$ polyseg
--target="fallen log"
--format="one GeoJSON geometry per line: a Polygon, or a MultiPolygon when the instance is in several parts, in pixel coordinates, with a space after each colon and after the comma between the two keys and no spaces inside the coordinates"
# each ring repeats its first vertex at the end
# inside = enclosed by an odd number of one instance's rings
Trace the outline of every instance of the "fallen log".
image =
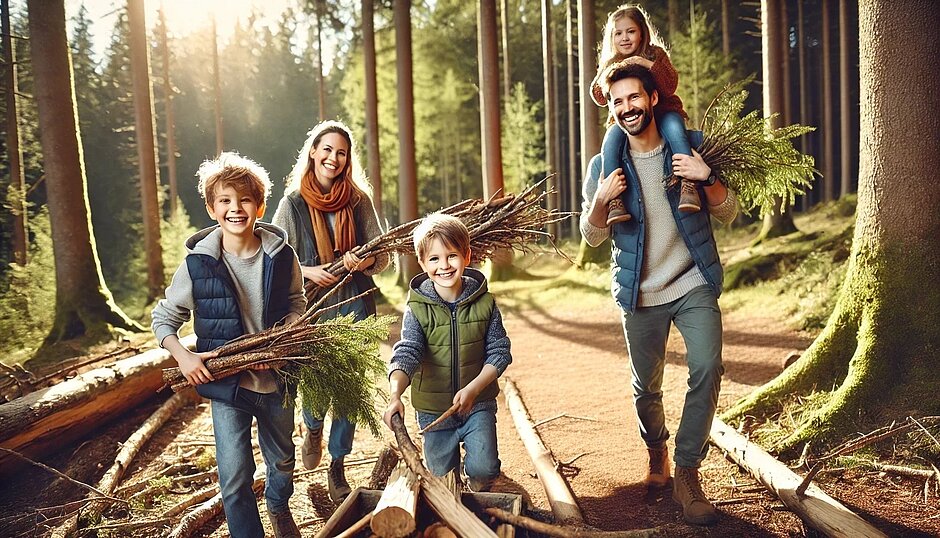
{"type": "Polygon", "coordinates": [[[457,535],[465,538],[488,537],[495,538],[496,534],[482,521],[478,518],[454,496],[452,491],[446,486],[442,478],[433,475],[422,463],[416,447],[410,439],[400,414],[395,414],[391,419],[393,431],[403,458],[410,469],[420,477],[421,492],[428,504],[438,515],[457,535]]]}
{"type": "Polygon", "coordinates": [[[371,528],[374,533],[382,538],[403,538],[410,535],[416,528],[416,518],[418,494],[420,487],[418,475],[402,463],[390,476],[388,485],[384,490],[378,504],[372,513],[371,528]]]}
{"type": "Polygon", "coordinates": [[[519,391],[511,379],[505,378],[503,392],[517,431],[534,465],[540,481],[545,491],[553,514],[556,520],[561,523],[578,523],[583,522],[583,517],[574,495],[565,479],[557,470],[556,461],[552,453],[544,444],[535,428],[519,391]]]}
{"type": "MultiPolygon", "coordinates": [[[[135,432],[131,434],[118,453],[113,464],[98,482],[97,489],[110,495],[116,488],[132,460],[151,437],[163,424],[181,408],[188,403],[196,401],[198,397],[193,389],[173,395],[147,419],[135,432]]],[[[97,500],[91,502],[85,507],[69,518],[52,533],[53,537],[64,537],[73,535],[78,528],[79,519],[95,522],[107,507],[111,505],[111,501],[105,500],[97,500]]]]}
{"type": "Polygon", "coordinates": [[[668,530],[664,528],[658,528],[618,531],[596,531],[549,524],[523,516],[514,514],[498,508],[491,507],[485,509],[486,513],[500,520],[537,533],[543,535],[561,538],[652,538],[670,536],[668,530]]]}
{"type": "Polygon", "coordinates": [[[810,484],[800,496],[796,490],[804,480],[794,473],[789,468],[716,417],[713,421],[710,434],[712,443],[722,450],[739,466],[745,470],[779,498],[787,508],[798,516],[808,525],[827,536],[851,538],[864,537],[885,537],[886,535],[874,527],[826,493],[814,484],[810,484]]]}
{"type": "MultiPolygon", "coordinates": [[[[110,366],[94,369],[66,381],[0,405],[0,446],[17,451],[33,459],[39,459],[99,429],[101,425],[152,397],[162,384],[161,369],[176,364],[168,351],[158,348],[119,361],[110,366]]],[[[11,472],[19,465],[17,460],[0,453],[0,474],[11,472]]],[[[195,345],[195,335],[183,338],[182,343],[191,348],[195,345]]]]}
{"type": "Polygon", "coordinates": [[[401,459],[396,450],[387,444],[381,451],[375,464],[371,474],[368,489],[379,490],[384,490],[387,484],[389,477],[393,471],[398,465],[401,459]]]}

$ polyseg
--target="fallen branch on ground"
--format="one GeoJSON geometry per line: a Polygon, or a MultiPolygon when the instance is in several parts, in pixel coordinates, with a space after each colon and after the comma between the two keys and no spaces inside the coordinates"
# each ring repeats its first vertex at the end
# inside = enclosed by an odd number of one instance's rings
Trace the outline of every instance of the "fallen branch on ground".
{"type": "Polygon", "coordinates": [[[516,515],[500,508],[491,507],[483,509],[486,513],[504,522],[544,535],[560,538],[650,538],[667,536],[670,534],[666,530],[658,528],[618,531],[597,531],[568,526],[553,525],[529,518],[525,516],[516,515]]]}
{"type": "MultiPolygon", "coordinates": [[[[221,493],[217,493],[212,497],[197,508],[183,517],[179,524],[173,530],[168,538],[186,538],[190,536],[212,519],[222,512],[223,508],[221,493]]],[[[257,494],[264,488],[266,468],[263,464],[259,466],[254,475],[254,480],[252,484],[252,489],[257,494]]]]}
{"type": "Polygon", "coordinates": [[[840,503],[814,484],[810,484],[803,496],[796,494],[796,487],[801,483],[801,478],[761,448],[747,439],[716,417],[713,421],[711,429],[710,440],[739,466],[748,472],[784,503],[788,509],[801,518],[805,523],[828,536],[849,538],[870,537],[886,538],[884,534],[840,503]]]}
{"type": "Polygon", "coordinates": [[[551,451],[545,446],[533,424],[522,398],[521,394],[511,379],[505,378],[503,392],[517,431],[535,467],[539,479],[545,491],[554,516],[558,522],[579,523],[584,520],[576,499],[567,482],[557,469],[557,463],[551,451]]]}

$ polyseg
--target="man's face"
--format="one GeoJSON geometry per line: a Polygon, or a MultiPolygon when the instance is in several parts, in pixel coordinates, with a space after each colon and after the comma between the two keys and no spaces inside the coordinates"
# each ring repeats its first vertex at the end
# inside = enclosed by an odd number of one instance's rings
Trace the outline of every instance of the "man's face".
{"type": "Polygon", "coordinates": [[[658,101],[658,93],[654,90],[651,95],[647,94],[640,80],[634,77],[629,77],[614,82],[610,87],[608,105],[617,125],[628,134],[637,135],[643,132],[651,122],[653,118],[653,108],[658,101]]]}

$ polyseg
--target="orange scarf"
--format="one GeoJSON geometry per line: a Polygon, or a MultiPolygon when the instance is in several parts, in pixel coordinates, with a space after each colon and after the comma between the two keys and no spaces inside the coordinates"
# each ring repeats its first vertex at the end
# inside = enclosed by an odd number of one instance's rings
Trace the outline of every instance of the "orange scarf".
{"type": "Polygon", "coordinates": [[[308,171],[301,181],[300,193],[307,205],[310,212],[319,260],[320,264],[331,263],[336,259],[336,252],[341,254],[347,252],[356,246],[356,233],[352,202],[357,199],[349,178],[339,178],[335,179],[329,192],[322,195],[313,171],[308,171]],[[334,236],[330,237],[325,213],[335,213],[334,236]]]}

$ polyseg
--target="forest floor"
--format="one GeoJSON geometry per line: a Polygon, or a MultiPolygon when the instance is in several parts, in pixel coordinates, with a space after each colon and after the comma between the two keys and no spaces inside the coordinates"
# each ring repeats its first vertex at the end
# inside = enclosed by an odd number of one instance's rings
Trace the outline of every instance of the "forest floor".
{"type": "MultiPolygon", "coordinates": [[[[664,526],[670,536],[814,536],[811,529],[713,447],[701,469],[705,493],[718,504],[719,520],[712,528],[684,525],[680,509],[667,490],[648,492],[641,482],[647,466],[646,450],[639,436],[630,393],[630,370],[620,325],[620,313],[606,292],[606,270],[580,272],[538,254],[516,261],[527,268],[518,280],[492,284],[512,342],[513,362],[504,375],[515,382],[534,421],[546,446],[552,451],[579,502],[587,524],[600,530],[624,530],[664,526]]],[[[940,536],[940,499],[934,489],[923,482],[854,467],[820,474],[817,481],[824,490],[890,536],[940,536]]],[[[781,372],[786,355],[806,349],[814,335],[796,331],[778,317],[773,304],[728,309],[723,296],[724,366],[719,411],[781,372]]],[[[182,459],[211,464],[212,427],[209,406],[204,402],[182,410],[149,442],[125,477],[127,484],[150,476],[182,459]]],[[[63,504],[78,497],[79,489],[40,470],[28,469],[6,480],[0,494],[0,536],[41,535],[36,508],[63,504]]],[[[498,432],[503,474],[493,490],[523,495],[525,512],[544,521],[552,517],[546,497],[501,395],[499,402],[498,432]]],[[[156,401],[45,462],[78,479],[93,484],[112,460],[119,444],[157,405],[156,401]]],[[[303,471],[298,449],[298,472],[290,507],[305,536],[314,536],[336,508],[328,499],[325,470],[303,471]]],[[[663,390],[668,428],[675,433],[686,388],[685,347],[675,330],[669,340],[663,390]]],[[[346,475],[354,488],[368,483],[374,457],[394,438],[388,430],[378,438],[358,430],[346,475]]],[[[222,517],[215,517],[201,536],[228,537],[222,517]]],[[[166,528],[111,532],[112,536],[166,536],[166,528]]],[[[200,486],[156,498],[156,507],[167,507],[200,486]]],[[[384,313],[395,314],[400,297],[390,296],[384,313]]],[[[381,347],[386,360],[399,329],[395,325],[390,342],[381,347]]],[[[416,431],[412,415],[405,419],[412,434],[416,431]]],[[[302,436],[298,426],[294,442],[299,446],[302,436]]],[[[379,396],[376,407],[385,408],[379,396]]]]}

